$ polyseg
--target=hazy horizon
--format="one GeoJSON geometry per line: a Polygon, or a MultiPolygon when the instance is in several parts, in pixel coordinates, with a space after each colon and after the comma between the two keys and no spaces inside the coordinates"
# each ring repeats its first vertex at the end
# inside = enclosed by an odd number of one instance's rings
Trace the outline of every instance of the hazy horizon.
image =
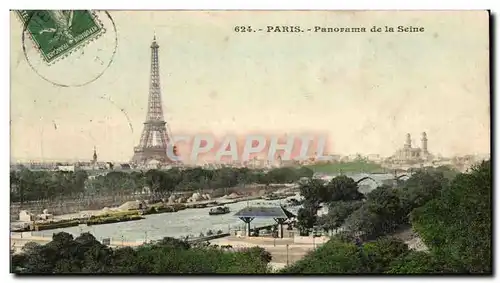
{"type": "MultiPolygon", "coordinates": [[[[216,12],[180,11],[109,11],[117,28],[118,48],[113,62],[100,79],[85,86],[64,88],[42,80],[27,64],[22,49],[20,21],[11,13],[11,160],[91,160],[95,145],[100,160],[123,162],[129,161],[139,140],[146,115],[150,72],[150,46],[154,33],[160,46],[159,57],[164,117],[174,135],[208,133],[218,136],[230,134],[270,133],[281,136],[290,133],[321,133],[329,136],[329,154],[349,155],[353,154],[389,156],[403,146],[407,132],[412,135],[412,145],[420,147],[420,133],[427,132],[429,151],[436,155],[451,156],[473,154],[490,154],[489,21],[486,11],[366,11],[351,12],[297,11],[238,11],[216,12]],[[249,25],[260,27],[282,24],[308,26],[424,26],[426,31],[422,33],[235,33],[234,26],[249,25]]],[[[66,71],[75,76],[87,70],[80,68],[66,71]]]]}

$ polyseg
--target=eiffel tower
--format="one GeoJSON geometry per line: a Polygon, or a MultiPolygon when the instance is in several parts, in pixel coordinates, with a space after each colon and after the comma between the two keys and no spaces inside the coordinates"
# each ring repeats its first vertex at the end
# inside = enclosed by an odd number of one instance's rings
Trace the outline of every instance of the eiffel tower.
{"type": "Polygon", "coordinates": [[[148,109],[146,119],[141,136],[139,145],[134,148],[134,154],[131,163],[141,166],[145,165],[153,160],[158,161],[158,165],[171,165],[178,162],[170,159],[167,154],[168,147],[173,147],[174,154],[178,154],[176,148],[172,143],[172,136],[168,126],[164,119],[162,106],[160,81],[158,52],[159,46],[156,41],[156,36],[154,36],[151,46],[151,65],[150,84],[148,102],[148,109]]]}

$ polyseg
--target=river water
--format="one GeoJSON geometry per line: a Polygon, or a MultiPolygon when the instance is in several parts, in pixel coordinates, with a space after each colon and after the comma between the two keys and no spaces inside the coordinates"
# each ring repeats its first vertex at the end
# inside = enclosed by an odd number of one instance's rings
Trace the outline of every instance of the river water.
{"type": "MultiPolygon", "coordinates": [[[[166,236],[171,237],[181,237],[189,235],[197,236],[201,233],[205,233],[211,229],[214,233],[219,230],[225,232],[231,230],[244,228],[244,223],[238,218],[233,215],[248,205],[255,206],[259,204],[272,205],[284,204],[286,200],[275,201],[253,200],[225,205],[232,211],[228,214],[211,216],[208,213],[211,208],[188,209],[172,213],[167,213],[151,215],[146,215],[143,220],[92,226],[84,226],[64,228],[31,233],[35,236],[50,236],[54,233],[65,231],[76,236],[83,232],[89,232],[95,236],[99,241],[105,238],[110,238],[114,241],[134,242],[139,241],[159,240],[166,236]]],[[[364,193],[372,190],[382,183],[382,181],[392,178],[392,175],[386,174],[358,174],[349,176],[355,180],[358,180],[364,177],[369,176],[377,182],[369,181],[362,182],[360,190],[364,193]]],[[[273,219],[262,219],[256,218],[251,223],[251,227],[267,225],[276,223],[273,219]]],[[[287,207],[293,213],[297,213],[299,207],[287,207]]]]}

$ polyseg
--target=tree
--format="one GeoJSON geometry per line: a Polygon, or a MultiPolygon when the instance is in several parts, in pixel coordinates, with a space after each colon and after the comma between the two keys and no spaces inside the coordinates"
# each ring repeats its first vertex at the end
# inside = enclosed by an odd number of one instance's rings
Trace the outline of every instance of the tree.
{"type": "Polygon", "coordinates": [[[369,193],[366,200],[360,208],[350,214],[346,221],[346,226],[348,230],[355,234],[359,233],[366,238],[371,238],[388,234],[395,231],[398,226],[405,223],[406,215],[401,205],[401,201],[396,190],[391,188],[383,187],[378,187],[378,188],[369,193]]]}
{"type": "Polygon", "coordinates": [[[345,242],[335,237],[326,243],[305,256],[305,257],[280,271],[280,273],[287,274],[299,274],[297,273],[313,274],[320,273],[324,274],[355,273],[363,273],[367,272],[366,266],[363,263],[363,259],[364,255],[360,249],[353,243],[345,242]]]}
{"type": "Polygon", "coordinates": [[[54,235],[53,240],[45,245],[29,244],[21,254],[13,255],[11,270],[17,273],[117,273],[151,273],[155,274],[176,273],[265,273],[269,271],[267,266],[271,259],[270,253],[259,247],[233,251],[223,250],[211,247],[192,247],[188,244],[174,238],[165,238],[157,243],[144,245],[134,249],[129,247],[111,249],[97,241],[90,233],[84,233],[75,239],[68,233],[59,233],[54,235]]]}
{"type": "Polygon", "coordinates": [[[348,231],[349,231],[353,234],[359,234],[366,238],[372,238],[378,236],[382,234],[384,220],[376,213],[370,210],[369,206],[363,205],[358,209],[353,212],[345,221],[345,225],[348,231]]]}
{"type": "Polygon", "coordinates": [[[436,256],[446,258],[448,262],[461,262],[468,272],[475,273],[491,273],[491,224],[491,162],[487,161],[475,166],[467,173],[457,175],[450,186],[446,187],[439,197],[414,210],[411,215],[411,220],[413,227],[436,256]]]}
{"type": "Polygon", "coordinates": [[[309,229],[313,228],[317,220],[317,209],[313,207],[309,206],[303,206],[305,207],[299,209],[297,216],[298,224],[300,230],[300,234],[303,235],[308,235],[308,233],[309,229]]]}
{"type": "Polygon", "coordinates": [[[287,167],[274,169],[267,172],[260,169],[252,170],[245,168],[231,168],[227,167],[213,170],[207,170],[200,167],[186,169],[173,168],[168,170],[153,169],[143,172],[131,171],[133,172],[112,171],[103,176],[99,176],[89,179],[86,171],[65,172],[39,171],[31,171],[25,168],[19,171],[11,171],[11,188],[10,193],[12,202],[23,202],[37,200],[61,200],[67,198],[77,198],[86,197],[93,198],[97,196],[108,195],[113,196],[141,192],[147,187],[156,199],[170,194],[175,191],[183,191],[221,189],[226,191],[239,185],[243,186],[254,183],[267,185],[271,183],[291,183],[299,181],[303,177],[312,177],[313,171],[305,167],[297,168],[287,167]]]}
{"type": "Polygon", "coordinates": [[[314,174],[314,171],[307,167],[303,166],[298,169],[297,170],[297,174],[299,178],[312,178],[314,174]]]}
{"type": "Polygon", "coordinates": [[[385,232],[392,232],[395,228],[404,223],[407,217],[406,212],[401,205],[401,201],[398,194],[397,190],[395,189],[384,187],[379,187],[374,190],[368,194],[366,203],[365,204],[369,209],[372,212],[378,215],[383,220],[385,232]]]}
{"type": "Polygon", "coordinates": [[[353,179],[348,177],[344,175],[341,175],[334,178],[326,185],[326,189],[323,196],[323,201],[325,202],[338,201],[342,200],[347,201],[360,200],[364,198],[364,195],[358,191],[358,185],[353,179]]]}
{"type": "Polygon", "coordinates": [[[401,204],[400,205],[404,211],[403,215],[407,215],[415,208],[420,207],[429,201],[437,197],[442,193],[443,189],[447,187],[452,178],[457,175],[455,171],[445,166],[442,166],[437,168],[426,168],[422,170],[419,170],[406,181],[398,184],[397,191],[398,197],[400,198],[401,204]]]}
{"type": "Polygon", "coordinates": [[[170,247],[174,249],[182,249],[186,250],[191,248],[191,245],[185,241],[184,241],[170,237],[164,237],[164,238],[156,243],[156,246],[166,247],[170,247]]]}
{"type": "Polygon", "coordinates": [[[402,241],[401,240],[389,237],[381,237],[374,242],[368,243],[363,246],[363,252],[367,254],[367,259],[366,263],[369,267],[369,271],[372,273],[381,273],[386,272],[389,268],[394,259],[406,254],[409,252],[407,244],[402,241]]]}
{"type": "Polygon", "coordinates": [[[388,269],[385,273],[392,274],[422,274],[445,273],[463,273],[466,271],[458,264],[454,264],[446,263],[445,261],[437,259],[436,257],[429,253],[420,251],[410,251],[401,255],[392,261],[388,269]]]}
{"type": "Polygon", "coordinates": [[[317,203],[319,204],[323,199],[323,197],[325,189],[324,183],[321,179],[310,178],[305,181],[301,182],[299,186],[300,193],[305,199],[307,201],[311,203],[317,203]]]}
{"type": "Polygon", "coordinates": [[[260,247],[250,247],[252,248],[247,248],[240,250],[243,252],[245,252],[258,257],[260,258],[262,262],[268,263],[271,262],[272,258],[272,257],[271,253],[265,250],[264,248],[260,247]]]}
{"type": "Polygon", "coordinates": [[[328,213],[319,218],[318,221],[321,225],[324,230],[328,231],[335,230],[341,227],[345,221],[353,212],[361,207],[363,203],[362,201],[337,201],[329,204],[328,213]]]}
{"type": "Polygon", "coordinates": [[[405,269],[403,260],[411,258],[415,253],[409,250],[406,244],[400,240],[388,237],[383,237],[374,241],[359,245],[355,243],[352,239],[343,239],[339,236],[335,236],[322,246],[309,253],[305,257],[282,270],[281,273],[288,274],[303,273],[307,274],[316,273],[339,274],[349,274],[360,273],[364,274],[403,273],[405,269]]]}
{"type": "Polygon", "coordinates": [[[15,202],[17,201],[23,203],[27,201],[46,199],[58,199],[64,196],[77,196],[85,191],[85,181],[87,178],[87,173],[83,171],[69,172],[57,172],[35,171],[31,171],[27,169],[23,169],[20,171],[11,171],[11,201],[15,202]]]}
{"type": "Polygon", "coordinates": [[[15,254],[11,255],[11,267],[10,272],[13,273],[19,274],[20,273],[24,273],[24,268],[23,266],[27,260],[28,260],[26,255],[24,254],[15,254]]]}

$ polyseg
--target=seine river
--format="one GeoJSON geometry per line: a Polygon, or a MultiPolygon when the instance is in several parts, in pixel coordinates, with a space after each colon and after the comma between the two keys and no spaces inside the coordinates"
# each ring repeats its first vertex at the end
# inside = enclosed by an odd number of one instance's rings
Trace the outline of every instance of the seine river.
{"type": "MultiPolygon", "coordinates": [[[[39,232],[33,232],[33,236],[50,236],[54,233],[64,231],[72,234],[76,236],[83,232],[90,232],[99,240],[106,238],[110,238],[114,241],[134,242],[148,240],[157,240],[167,236],[170,237],[181,237],[189,235],[197,236],[201,233],[205,233],[210,230],[215,232],[219,230],[226,232],[230,229],[243,228],[244,224],[241,220],[234,216],[234,214],[248,205],[255,206],[259,204],[272,205],[284,204],[286,200],[275,201],[254,200],[246,202],[240,202],[226,205],[230,208],[231,213],[222,215],[212,216],[208,214],[210,208],[188,209],[172,213],[168,213],[148,215],[142,220],[102,225],[73,227],[43,231],[39,232]]],[[[374,189],[377,185],[381,185],[382,181],[393,177],[389,174],[376,174],[372,175],[364,174],[358,174],[349,176],[355,180],[358,180],[364,177],[369,176],[374,179],[376,183],[370,180],[361,183],[361,191],[365,193],[374,189]]],[[[275,223],[273,219],[260,219],[256,218],[251,223],[252,227],[257,226],[261,226],[275,223]]],[[[296,214],[299,207],[288,207],[287,209],[296,214]]]]}

